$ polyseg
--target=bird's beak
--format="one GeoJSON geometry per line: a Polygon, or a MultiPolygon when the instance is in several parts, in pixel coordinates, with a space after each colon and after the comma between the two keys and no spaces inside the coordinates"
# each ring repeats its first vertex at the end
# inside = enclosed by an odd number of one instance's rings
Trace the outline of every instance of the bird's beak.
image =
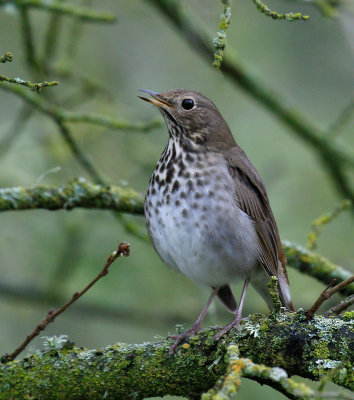
{"type": "Polygon", "coordinates": [[[144,97],[138,96],[139,98],[152,104],[157,107],[162,108],[166,107],[170,108],[173,106],[167,102],[159,97],[160,96],[159,93],[154,92],[149,90],[138,90],[140,91],[148,94],[154,99],[149,99],[144,97]]]}

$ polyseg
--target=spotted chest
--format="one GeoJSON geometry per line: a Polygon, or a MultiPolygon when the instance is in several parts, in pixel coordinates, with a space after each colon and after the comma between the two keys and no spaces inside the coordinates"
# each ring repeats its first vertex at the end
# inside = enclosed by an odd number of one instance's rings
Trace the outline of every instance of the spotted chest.
{"type": "Polygon", "coordinates": [[[194,282],[211,286],[223,285],[235,281],[249,274],[256,264],[258,249],[256,234],[252,223],[248,216],[236,206],[234,187],[226,162],[220,153],[192,153],[183,151],[177,140],[171,138],[156,167],[150,181],[145,201],[145,209],[147,229],[157,252],[166,264],[188,276],[194,282]]]}

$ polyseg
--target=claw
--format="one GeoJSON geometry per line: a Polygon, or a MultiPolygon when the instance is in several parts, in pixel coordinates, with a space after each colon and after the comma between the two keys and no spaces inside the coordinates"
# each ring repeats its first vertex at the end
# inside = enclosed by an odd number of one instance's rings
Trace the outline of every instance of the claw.
{"type": "Polygon", "coordinates": [[[167,337],[167,339],[175,339],[174,343],[172,345],[169,350],[169,356],[172,356],[174,353],[178,345],[185,339],[187,339],[192,336],[199,332],[199,330],[202,328],[199,326],[193,326],[193,327],[187,330],[187,331],[177,335],[172,335],[167,337]]]}

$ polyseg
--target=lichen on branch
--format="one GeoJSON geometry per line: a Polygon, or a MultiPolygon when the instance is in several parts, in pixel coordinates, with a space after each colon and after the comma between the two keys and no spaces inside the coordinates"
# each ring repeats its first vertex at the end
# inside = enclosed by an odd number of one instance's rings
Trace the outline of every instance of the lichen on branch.
{"type": "Polygon", "coordinates": [[[305,21],[309,20],[310,17],[306,15],[302,15],[302,14],[298,12],[294,13],[295,12],[283,13],[279,13],[273,10],[272,10],[267,6],[260,0],[253,0],[258,10],[265,15],[270,17],[274,19],[291,21],[291,22],[299,20],[303,20],[305,21]]]}
{"type": "Polygon", "coordinates": [[[214,54],[214,58],[213,65],[215,68],[219,70],[221,65],[227,41],[226,32],[231,22],[231,0],[221,0],[224,5],[224,11],[221,17],[221,22],[219,28],[217,32],[217,36],[213,41],[216,51],[214,54]]]}
{"type": "Polygon", "coordinates": [[[90,183],[81,178],[69,182],[65,185],[57,188],[42,186],[38,186],[30,188],[16,187],[8,189],[4,188],[0,190],[0,211],[39,209],[56,210],[60,209],[69,210],[79,207],[88,208],[105,209],[136,214],[143,214],[143,196],[131,189],[117,186],[104,186],[90,183]]]}
{"type": "Polygon", "coordinates": [[[0,63],[12,62],[13,60],[13,54],[9,52],[7,52],[2,56],[0,56],[0,63]]]}
{"type": "Polygon", "coordinates": [[[59,84],[60,83],[56,81],[46,82],[48,81],[39,82],[39,83],[27,81],[22,79],[18,77],[14,78],[10,78],[2,75],[0,75],[0,81],[5,82],[11,83],[24,86],[29,88],[29,89],[38,93],[42,88],[55,86],[59,84]]]}
{"type": "Polygon", "coordinates": [[[157,342],[132,345],[120,343],[101,349],[91,350],[75,347],[70,342],[41,352],[37,351],[20,361],[16,361],[0,366],[0,394],[6,391],[8,398],[22,398],[30,392],[32,396],[54,400],[83,398],[87,399],[108,398],[140,398],[169,395],[197,397],[211,389],[220,378],[225,375],[230,361],[225,356],[230,345],[237,343],[239,351],[236,358],[249,359],[243,369],[246,377],[276,387],[276,380],[282,384],[281,392],[286,393],[287,377],[295,374],[309,379],[318,380],[330,372],[329,379],[342,387],[354,389],[351,349],[353,345],[353,322],[338,318],[317,317],[307,322],[304,311],[300,310],[296,313],[279,314],[276,319],[272,316],[253,315],[242,321],[237,331],[231,331],[216,343],[212,341],[216,329],[210,328],[191,338],[188,343],[179,347],[173,357],[168,356],[171,340],[161,340],[157,342]]]}
{"type": "MultiPolygon", "coordinates": [[[[301,272],[311,276],[328,285],[334,279],[336,279],[336,284],[342,282],[351,277],[352,273],[340,266],[332,263],[330,261],[318,254],[307,250],[303,247],[287,241],[281,241],[290,267],[294,268],[301,272]]],[[[354,294],[354,285],[352,282],[350,285],[346,286],[339,291],[342,295],[347,296],[354,294]]]]}

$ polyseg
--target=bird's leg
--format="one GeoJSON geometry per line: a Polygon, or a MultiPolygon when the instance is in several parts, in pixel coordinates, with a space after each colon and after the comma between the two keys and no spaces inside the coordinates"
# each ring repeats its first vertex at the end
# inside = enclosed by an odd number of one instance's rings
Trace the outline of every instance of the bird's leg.
{"type": "Polygon", "coordinates": [[[240,301],[233,320],[227,325],[220,330],[213,338],[213,340],[217,341],[227,332],[231,329],[233,328],[237,328],[240,322],[241,318],[243,305],[246,293],[250,279],[248,276],[245,281],[241,295],[240,301]]]}
{"type": "Polygon", "coordinates": [[[195,334],[199,331],[200,331],[202,322],[206,315],[208,309],[213,300],[217,293],[218,289],[214,289],[211,294],[208,300],[197,319],[191,328],[181,334],[170,336],[167,337],[176,340],[170,348],[169,353],[170,356],[174,354],[176,348],[180,343],[180,342],[189,337],[195,334]]]}

